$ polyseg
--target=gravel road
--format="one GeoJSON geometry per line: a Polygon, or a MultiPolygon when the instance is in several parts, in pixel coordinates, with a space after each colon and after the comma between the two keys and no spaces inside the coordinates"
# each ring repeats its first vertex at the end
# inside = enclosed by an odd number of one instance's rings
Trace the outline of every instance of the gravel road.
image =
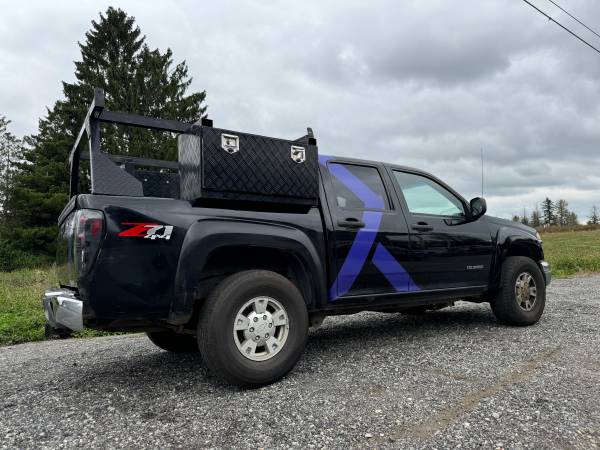
{"type": "Polygon", "coordinates": [[[284,380],[259,390],[242,390],[226,386],[208,376],[199,357],[173,355],[157,349],[142,335],[44,342],[0,348],[0,448],[124,447],[311,448],[385,447],[404,448],[496,448],[592,448],[600,445],[600,276],[555,281],[550,287],[546,312],[539,324],[524,329],[498,325],[488,306],[460,303],[455,307],[417,317],[370,313],[327,319],[321,328],[311,332],[307,350],[296,369],[284,380]]]}

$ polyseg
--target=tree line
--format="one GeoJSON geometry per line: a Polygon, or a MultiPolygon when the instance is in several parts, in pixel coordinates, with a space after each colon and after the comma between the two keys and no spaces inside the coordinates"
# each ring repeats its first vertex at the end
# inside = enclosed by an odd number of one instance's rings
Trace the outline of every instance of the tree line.
{"type": "MultiPolygon", "coordinates": [[[[578,215],[569,209],[568,201],[561,199],[554,201],[547,197],[542,201],[540,205],[536,205],[529,215],[525,208],[522,215],[513,215],[512,221],[519,222],[536,228],[559,227],[574,227],[579,225],[578,215]]],[[[587,222],[588,225],[600,225],[600,211],[596,205],[592,205],[589,218],[587,222]]]]}
{"type": "MultiPolygon", "coordinates": [[[[172,51],[168,48],[164,51],[150,48],[132,16],[127,15],[123,10],[110,7],[105,13],[101,13],[98,21],[92,21],[90,30],[85,33],[83,42],[79,42],[80,59],[75,62],[75,79],[74,83],[62,82],[63,99],[57,101],[39,121],[38,130],[34,135],[19,139],[8,131],[9,120],[0,113],[0,271],[50,262],[54,256],[56,248],[56,220],[68,200],[68,155],[85,117],[95,87],[103,88],[106,93],[106,106],[110,109],[194,123],[205,114],[205,91],[188,92],[192,81],[185,61],[174,63],[172,51]]],[[[151,132],[130,127],[102,126],[102,150],[125,155],[174,160],[177,154],[176,137],[169,133],[151,132]]]]}

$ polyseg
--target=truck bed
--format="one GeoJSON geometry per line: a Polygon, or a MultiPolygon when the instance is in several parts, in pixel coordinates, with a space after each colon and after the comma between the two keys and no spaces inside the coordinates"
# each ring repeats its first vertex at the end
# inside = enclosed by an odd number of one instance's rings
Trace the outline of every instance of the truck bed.
{"type": "MultiPolygon", "coordinates": [[[[184,307],[174,309],[172,305],[186,305],[194,299],[189,298],[199,281],[199,276],[193,275],[211,259],[210,248],[198,248],[188,243],[201,238],[203,234],[219,239],[218,246],[224,244],[224,239],[233,249],[254,244],[271,245],[267,242],[252,241],[252,236],[273,229],[285,234],[308,240],[305,244],[322,263],[321,273],[327,274],[323,217],[320,208],[314,207],[302,212],[255,211],[194,206],[190,202],[177,199],[80,194],[68,205],[61,216],[63,222],[74,209],[83,208],[104,211],[107,228],[101,250],[88,275],[79,279],[77,289],[84,301],[84,318],[90,326],[106,329],[122,329],[132,327],[144,327],[156,320],[168,319],[174,323],[183,323],[188,320],[190,311],[184,307]],[[126,230],[139,223],[157,223],[174,227],[169,239],[148,239],[119,236],[126,230]],[[230,233],[227,224],[238,224],[244,222],[244,235],[240,234],[239,227],[230,233]],[[119,299],[115,303],[106,299],[119,299]]],[[[58,260],[60,284],[64,287],[72,287],[65,254],[58,260]]],[[[235,272],[237,266],[248,264],[242,251],[235,259],[225,262],[228,272],[235,272]]],[[[277,243],[276,237],[271,237],[272,245],[277,243]]],[[[214,277],[223,276],[215,271],[214,277]]]]}

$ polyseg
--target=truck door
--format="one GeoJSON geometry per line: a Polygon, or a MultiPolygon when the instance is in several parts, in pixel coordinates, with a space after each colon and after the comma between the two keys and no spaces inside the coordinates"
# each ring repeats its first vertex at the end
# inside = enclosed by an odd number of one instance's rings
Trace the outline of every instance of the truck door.
{"type": "Polygon", "coordinates": [[[332,229],[328,231],[329,250],[333,268],[329,285],[329,299],[343,301],[343,297],[402,292],[410,290],[411,281],[403,266],[404,261],[408,256],[409,235],[406,221],[400,209],[391,202],[382,177],[389,180],[389,175],[379,166],[353,162],[333,161],[329,157],[320,156],[320,162],[325,182],[327,198],[332,218],[332,229]]]}
{"type": "Polygon", "coordinates": [[[493,248],[490,230],[483,221],[465,222],[467,204],[460,197],[436,180],[421,173],[393,169],[392,172],[399,188],[399,195],[406,211],[410,234],[411,260],[409,271],[415,282],[421,290],[456,288],[487,285],[492,257],[493,248]]]}

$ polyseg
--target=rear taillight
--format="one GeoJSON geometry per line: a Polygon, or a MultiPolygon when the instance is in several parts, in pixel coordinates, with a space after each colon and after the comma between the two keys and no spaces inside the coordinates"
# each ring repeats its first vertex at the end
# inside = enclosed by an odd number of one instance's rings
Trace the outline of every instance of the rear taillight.
{"type": "Polygon", "coordinates": [[[85,209],[75,211],[73,220],[74,230],[73,236],[74,240],[74,259],[76,271],[78,275],[83,275],[89,270],[95,259],[104,233],[104,216],[101,211],[85,209]]]}

